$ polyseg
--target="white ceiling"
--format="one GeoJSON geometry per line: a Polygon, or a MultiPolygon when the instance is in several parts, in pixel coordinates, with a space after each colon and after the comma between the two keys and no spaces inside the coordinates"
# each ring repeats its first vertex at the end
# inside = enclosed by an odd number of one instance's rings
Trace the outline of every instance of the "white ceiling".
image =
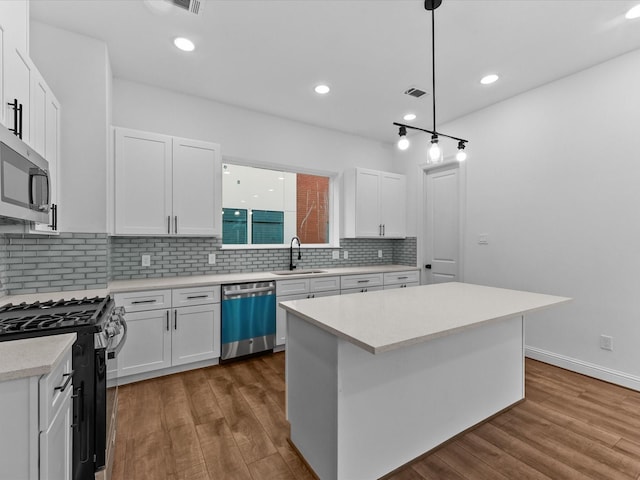
{"type": "MultiPolygon", "coordinates": [[[[202,14],[198,16],[173,7],[163,15],[139,0],[31,0],[31,16],[35,20],[106,41],[115,76],[162,87],[312,124],[389,142],[397,139],[397,129],[391,125],[410,110],[418,114],[415,125],[431,129],[431,96],[417,99],[402,94],[407,87],[416,85],[431,92],[431,19],[421,0],[204,0],[202,14]],[[186,54],[172,47],[172,38],[186,35],[196,43],[196,51],[186,54]],[[332,88],[331,94],[321,97],[312,92],[314,85],[326,81],[332,88]]],[[[445,0],[436,11],[436,85],[438,124],[450,120],[640,47],[640,19],[626,21],[623,14],[640,0],[445,0]],[[479,85],[479,78],[490,71],[500,73],[501,81],[490,86],[479,85]]]]}

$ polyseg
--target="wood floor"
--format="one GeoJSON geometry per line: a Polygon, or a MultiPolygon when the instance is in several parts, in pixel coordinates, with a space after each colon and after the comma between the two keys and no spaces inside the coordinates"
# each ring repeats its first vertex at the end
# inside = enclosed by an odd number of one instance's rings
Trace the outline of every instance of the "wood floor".
{"type": "MultiPolygon", "coordinates": [[[[141,382],[120,387],[119,419],[113,480],[300,480],[313,478],[286,440],[288,429],[284,412],[285,392],[283,352],[223,366],[212,367],[141,382]]],[[[431,480],[596,479],[611,480],[640,478],[640,393],[629,390],[527,359],[526,364],[526,400],[518,405],[389,477],[394,480],[431,480]]]]}

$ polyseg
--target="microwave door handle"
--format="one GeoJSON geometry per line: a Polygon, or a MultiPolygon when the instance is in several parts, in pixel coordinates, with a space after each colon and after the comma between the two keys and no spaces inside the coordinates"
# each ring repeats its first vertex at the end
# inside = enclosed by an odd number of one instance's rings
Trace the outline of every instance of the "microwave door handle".
{"type": "Polygon", "coordinates": [[[48,205],[49,197],[49,179],[46,171],[42,169],[38,168],[33,168],[29,170],[29,202],[30,208],[40,211],[46,210],[46,206],[48,205]],[[34,181],[35,177],[44,177],[46,182],[46,200],[44,203],[36,204],[34,202],[34,181]]]}

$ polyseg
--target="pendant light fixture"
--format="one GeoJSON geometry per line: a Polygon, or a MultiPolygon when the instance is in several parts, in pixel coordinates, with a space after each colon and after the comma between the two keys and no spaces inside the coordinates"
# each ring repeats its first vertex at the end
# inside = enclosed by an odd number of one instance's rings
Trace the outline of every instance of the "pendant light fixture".
{"type": "Polygon", "coordinates": [[[456,155],[456,159],[461,162],[467,159],[467,154],[464,150],[468,140],[444,134],[437,131],[436,114],[436,85],[435,62],[435,11],[441,4],[443,0],[424,0],[424,8],[431,13],[432,51],[432,96],[433,126],[432,130],[425,129],[409,125],[393,122],[394,125],[400,127],[399,133],[398,148],[405,151],[409,146],[409,141],[406,136],[407,129],[417,130],[431,134],[431,140],[427,156],[427,164],[433,164],[443,163],[444,158],[443,148],[439,143],[440,137],[444,137],[458,141],[458,151],[456,155]]]}

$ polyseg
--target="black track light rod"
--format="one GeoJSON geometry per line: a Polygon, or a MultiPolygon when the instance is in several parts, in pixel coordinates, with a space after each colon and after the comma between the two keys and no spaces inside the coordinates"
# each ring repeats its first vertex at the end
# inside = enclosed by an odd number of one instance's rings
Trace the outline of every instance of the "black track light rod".
{"type": "Polygon", "coordinates": [[[441,137],[445,137],[460,142],[467,143],[468,140],[448,135],[438,132],[409,125],[394,122],[393,125],[400,127],[404,127],[405,129],[409,129],[421,131],[427,133],[441,137]]]}

